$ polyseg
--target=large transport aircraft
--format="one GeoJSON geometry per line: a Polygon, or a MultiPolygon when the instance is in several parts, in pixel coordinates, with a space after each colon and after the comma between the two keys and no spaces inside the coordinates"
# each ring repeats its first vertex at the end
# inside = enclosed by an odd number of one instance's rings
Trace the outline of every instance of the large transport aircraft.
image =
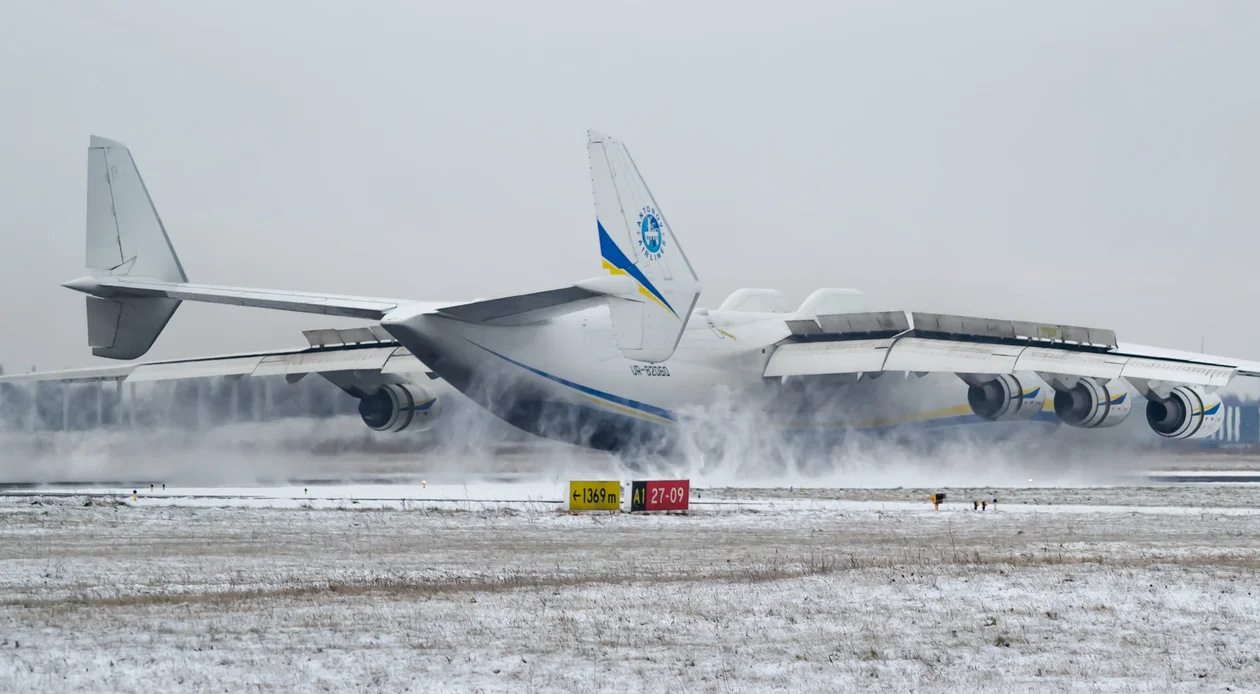
{"type": "Polygon", "coordinates": [[[517,428],[541,436],[615,453],[668,452],[686,426],[751,413],[756,426],[787,434],[881,433],[983,424],[1000,428],[1034,420],[1092,430],[1124,422],[1137,404],[1154,433],[1172,440],[1214,435],[1223,420],[1219,389],[1237,376],[1260,377],[1260,363],[1119,343],[1113,330],[902,311],[870,311],[860,291],[819,288],[792,311],[775,290],[739,289],[714,309],[698,308],[701,280],[623,143],[592,131],[587,141],[597,217],[594,226],[604,274],[556,289],[473,302],[435,302],[190,284],[126,146],[93,136],[88,150],[87,265],[91,274],[63,285],[87,295],[88,340],[95,356],[132,361],[147,352],[183,300],[365,319],[373,324],[354,330],[310,332],[310,349],[11,376],[0,380],[148,380],[228,375],[320,374],[356,398],[365,425],[382,432],[429,426],[440,418],[440,391],[453,389],[517,428]]]}

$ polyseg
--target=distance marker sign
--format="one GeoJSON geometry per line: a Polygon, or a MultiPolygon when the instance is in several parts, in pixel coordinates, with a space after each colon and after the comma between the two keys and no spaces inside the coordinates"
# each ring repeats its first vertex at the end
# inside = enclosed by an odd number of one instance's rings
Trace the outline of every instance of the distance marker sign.
{"type": "Polygon", "coordinates": [[[620,511],[620,481],[570,481],[568,502],[570,511],[620,511]]]}
{"type": "Polygon", "coordinates": [[[632,486],[632,498],[630,511],[634,512],[645,511],[683,511],[689,508],[689,480],[657,480],[655,481],[633,481],[632,486]]]}

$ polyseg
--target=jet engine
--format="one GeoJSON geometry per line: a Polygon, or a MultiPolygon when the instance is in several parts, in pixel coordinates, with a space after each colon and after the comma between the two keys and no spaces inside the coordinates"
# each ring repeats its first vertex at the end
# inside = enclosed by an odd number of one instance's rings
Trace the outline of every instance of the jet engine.
{"type": "Polygon", "coordinates": [[[1013,420],[1026,420],[1035,417],[1043,408],[1047,388],[1039,384],[1029,388],[1013,375],[1002,374],[991,380],[978,384],[972,383],[968,390],[968,403],[975,414],[988,421],[1013,420]]]}
{"type": "Polygon", "coordinates": [[[1116,380],[1105,384],[1091,378],[1080,378],[1071,389],[1056,390],[1053,401],[1055,413],[1064,424],[1082,428],[1103,428],[1118,425],[1126,419],[1131,409],[1131,398],[1122,381],[1116,380]]]}
{"type": "Polygon", "coordinates": [[[1216,434],[1223,422],[1224,410],[1220,396],[1207,393],[1199,387],[1178,386],[1172,389],[1168,398],[1162,399],[1149,395],[1146,416],[1149,426],[1161,437],[1173,439],[1188,439],[1203,438],[1216,434]]]}
{"type": "Polygon", "coordinates": [[[399,432],[410,427],[421,430],[429,428],[435,424],[440,415],[441,409],[439,400],[419,386],[412,384],[385,384],[371,394],[361,397],[358,409],[365,424],[370,428],[377,431],[399,432]]]}

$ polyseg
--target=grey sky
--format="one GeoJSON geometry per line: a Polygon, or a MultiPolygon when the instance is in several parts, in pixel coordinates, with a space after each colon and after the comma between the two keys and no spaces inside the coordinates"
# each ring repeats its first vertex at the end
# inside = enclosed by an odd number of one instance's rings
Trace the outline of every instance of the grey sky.
{"type": "MultiPolygon", "coordinates": [[[[83,273],[85,147],[92,132],[129,144],[192,281],[440,300],[492,296],[557,286],[599,273],[584,130],[600,128],[625,139],[706,286],[701,305],[714,306],[740,285],[778,287],[795,303],[820,285],[863,288],[874,305],[1115,327],[1123,340],[1194,349],[1206,333],[1208,350],[1260,359],[1260,283],[1255,279],[1260,243],[1260,2],[901,3],[633,3],[215,2],[83,2],[10,2],[0,7],[0,127],[8,138],[0,163],[0,208],[7,259],[0,280],[0,362],[10,369],[88,366],[82,298],[57,284],[83,273]]],[[[301,344],[300,329],[354,322],[186,303],[148,356],[174,357],[301,344]]]]}

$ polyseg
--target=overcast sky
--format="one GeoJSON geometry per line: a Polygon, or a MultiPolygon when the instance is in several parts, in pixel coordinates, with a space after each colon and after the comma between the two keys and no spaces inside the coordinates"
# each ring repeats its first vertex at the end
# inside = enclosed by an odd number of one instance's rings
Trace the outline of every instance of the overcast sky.
{"type": "MultiPolygon", "coordinates": [[[[600,128],[626,141],[706,287],[700,305],[714,306],[741,285],[783,289],[794,304],[820,286],[860,288],[876,308],[925,310],[1114,327],[1122,340],[1194,349],[1260,359],[1260,2],[1230,1],[855,3],[493,3],[245,1],[204,3],[81,0],[0,5],[0,219],[5,258],[0,283],[0,362],[13,371],[90,365],[82,297],[57,285],[83,274],[86,148],[91,133],[128,143],[192,281],[434,300],[471,299],[560,286],[600,273],[584,130],[600,128]]],[[[151,359],[303,345],[299,330],[355,322],[239,308],[184,304],[149,355],[151,359]]]]}

